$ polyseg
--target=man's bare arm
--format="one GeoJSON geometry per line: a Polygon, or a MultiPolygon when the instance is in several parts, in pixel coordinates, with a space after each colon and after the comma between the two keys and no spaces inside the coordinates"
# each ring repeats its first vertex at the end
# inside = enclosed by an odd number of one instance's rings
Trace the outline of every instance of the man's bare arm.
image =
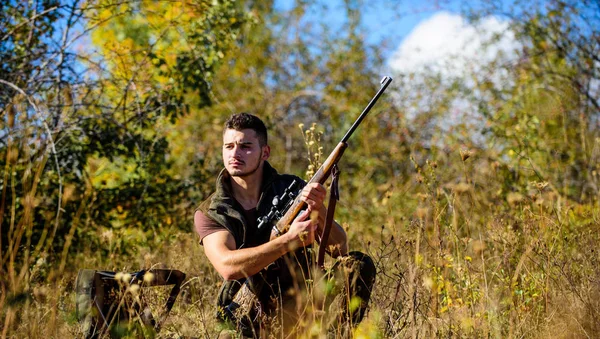
{"type": "MultiPolygon", "coordinates": [[[[314,240],[314,235],[317,225],[308,218],[310,214],[310,209],[299,215],[292,225],[287,233],[262,245],[256,247],[237,249],[233,236],[228,231],[219,231],[206,236],[203,240],[204,251],[211,263],[223,278],[227,280],[233,280],[251,276],[257,273],[262,269],[283,255],[301,246],[305,246],[311,244],[314,240]]],[[[195,222],[197,222],[200,212],[196,212],[195,217],[195,222]]]]}
{"type": "Polygon", "coordinates": [[[204,250],[209,260],[220,275],[227,280],[234,280],[246,277],[252,276],[287,252],[286,244],[279,238],[273,241],[268,242],[260,246],[235,250],[235,241],[232,235],[227,231],[219,231],[206,236],[203,240],[204,250]]]}

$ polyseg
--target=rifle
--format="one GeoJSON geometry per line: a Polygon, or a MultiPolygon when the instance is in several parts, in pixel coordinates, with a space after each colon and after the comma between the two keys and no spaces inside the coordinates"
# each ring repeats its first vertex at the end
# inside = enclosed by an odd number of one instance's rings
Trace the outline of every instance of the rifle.
{"type": "MultiPolygon", "coordinates": [[[[294,197],[290,192],[294,191],[295,181],[282,195],[282,197],[275,197],[271,211],[265,216],[258,219],[258,228],[275,223],[274,230],[280,235],[288,231],[293,221],[301,212],[306,207],[306,203],[300,199],[299,194],[294,197]]],[[[392,81],[392,77],[386,76],[380,81],[381,87],[368,104],[328,157],[309,181],[308,183],[318,183],[322,185],[326,182],[348,146],[347,142],[356,129],[369,112],[392,81]]],[[[240,321],[251,322],[261,312],[255,309],[260,307],[253,293],[246,282],[236,294],[232,303],[228,308],[227,312],[237,320],[239,325],[240,321]],[[250,313],[256,311],[254,315],[250,313]]],[[[321,246],[324,247],[327,239],[321,239],[321,246]]]]}
{"type": "MultiPolygon", "coordinates": [[[[381,80],[381,86],[379,90],[371,100],[363,111],[318,170],[307,183],[313,183],[317,182],[322,185],[326,182],[330,175],[333,167],[339,162],[344,152],[348,145],[347,142],[358,126],[366,116],[392,81],[392,77],[386,76],[381,80]]],[[[305,202],[300,200],[298,195],[291,204],[284,202],[275,201],[280,199],[274,199],[274,208],[267,216],[259,219],[259,228],[267,224],[272,224],[275,218],[282,214],[278,209],[279,205],[283,205],[285,213],[277,222],[275,226],[277,233],[282,234],[288,230],[292,222],[306,206],[305,202]]]]}

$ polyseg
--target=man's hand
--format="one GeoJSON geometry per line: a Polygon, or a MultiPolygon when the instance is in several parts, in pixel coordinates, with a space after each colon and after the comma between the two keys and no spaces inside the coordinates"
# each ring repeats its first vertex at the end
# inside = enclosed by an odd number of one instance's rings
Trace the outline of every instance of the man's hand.
{"type": "Polygon", "coordinates": [[[288,232],[284,236],[288,237],[288,249],[292,251],[300,247],[308,246],[314,242],[315,238],[315,232],[317,228],[317,223],[315,219],[315,221],[311,220],[310,215],[313,209],[309,206],[308,208],[300,213],[292,223],[288,232]]]}
{"type": "Polygon", "coordinates": [[[326,190],[324,186],[318,183],[308,183],[300,193],[300,199],[305,202],[314,210],[319,210],[320,206],[324,206],[323,205],[326,195],[326,190]]]}
{"type": "Polygon", "coordinates": [[[319,230],[323,230],[322,229],[324,225],[327,211],[324,205],[324,201],[327,193],[325,187],[318,183],[308,183],[300,193],[300,200],[304,201],[308,205],[312,212],[309,217],[312,219],[318,219],[318,224],[319,230]]]}

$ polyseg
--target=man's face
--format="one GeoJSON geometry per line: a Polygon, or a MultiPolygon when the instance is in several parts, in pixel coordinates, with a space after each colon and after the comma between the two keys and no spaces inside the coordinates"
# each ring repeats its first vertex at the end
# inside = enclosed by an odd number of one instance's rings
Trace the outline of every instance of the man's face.
{"type": "Polygon", "coordinates": [[[263,161],[268,159],[270,153],[270,149],[268,145],[260,146],[258,138],[255,131],[251,129],[244,129],[240,131],[232,129],[227,129],[223,136],[223,156],[224,166],[231,176],[245,177],[255,173],[259,168],[263,161]]]}

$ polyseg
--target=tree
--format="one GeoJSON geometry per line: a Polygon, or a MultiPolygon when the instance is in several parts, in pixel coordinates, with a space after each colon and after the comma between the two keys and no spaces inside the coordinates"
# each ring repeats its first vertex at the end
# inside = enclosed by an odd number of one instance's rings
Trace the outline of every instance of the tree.
{"type": "MultiPolygon", "coordinates": [[[[530,181],[548,182],[554,191],[574,200],[583,201],[598,198],[598,178],[593,175],[597,161],[594,150],[596,146],[595,138],[598,134],[598,126],[594,123],[600,113],[598,83],[600,79],[600,66],[597,55],[600,48],[597,28],[600,24],[597,14],[600,8],[596,2],[547,1],[534,6],[516,1],[511,5],[516,9],[506,14],[513,23],[512,27],[523,46],[517,65],[495,65],[504,68],[512,77],[513,83],[503,88],[491,85],[490,81],[480,81],[478,89],[480,96],[479,104],[481,111],[490,123],[489,135],[495,140],[501,140],[505,147],[499,156],[512,159],[510,165],[523,180],[519,180],[523,188],[530,181]]],[[[490,3],[479,15],[496,14],[503,15],[504,11],[490,3]]]]}
{"type": "Polygon", "coordinates": [[[0,255],[0,272],[10,279],[2,281],[2,289],[15,293],[26,287],[19,281],[29,281],[32,265],[38,260],[58,260],[57,275],[65,269],[69,254],[85,252],[114,259],[116,254],[136,251],[136,243],[161,244],[163,226],[187,227],[191,197],[200,194],[193,186],[203,178],[201,172],[184,180],[171,168],[170,149],[166,136],[174,121],[190,110],[209,105],[212,76],[224,55],[235,43],[241,28],[252,21],[245,5],[231,1],[220,2],[200,1],[185,4],[166,1],[136,1],[115,3],[110,1],[44,1],[29,3],[12,1],[1,4],[0,79],[0,109],[2,113],[0,160],[3,168],[2,187],[0,255]],[[114,233],[125,237],[109,237],[114,233]]]}

